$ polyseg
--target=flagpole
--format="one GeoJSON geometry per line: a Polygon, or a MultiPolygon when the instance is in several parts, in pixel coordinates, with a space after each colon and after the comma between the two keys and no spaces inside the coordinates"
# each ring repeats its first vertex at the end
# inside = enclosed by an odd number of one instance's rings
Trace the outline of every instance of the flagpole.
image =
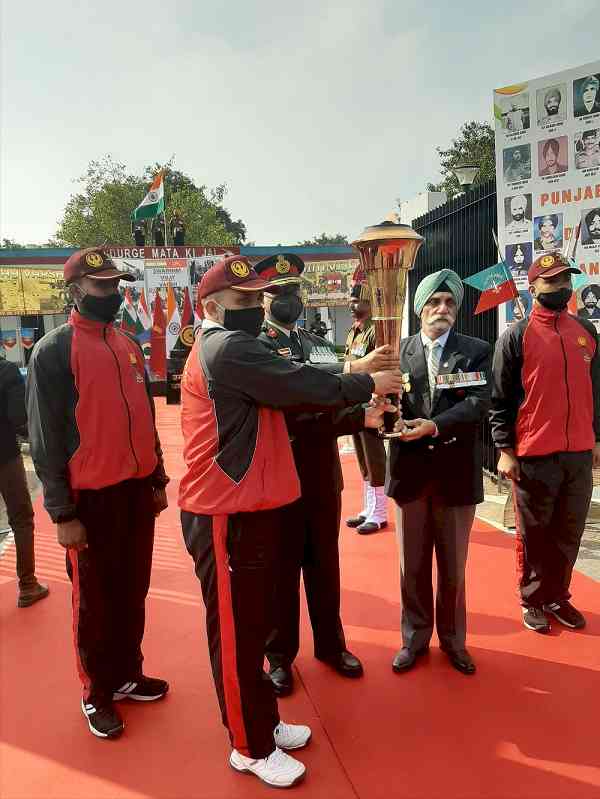
{"type": "MultiPolygon", "coordinates": [[[[498,240],[497,235],[492,227],[492,233],[493,237],[496,247],[498,256],[506,272],[511,279],[510,271],[506,265],[501,253],[498,240]]],[[[526,313],[525,308],[521,299],[518,289],[515,283],[515,288],[517,292],[517,296],[514,298],[521,314],[523,319],[526,317],[526,313]]]]}
{"type": "Polygon", "coordinates": [[[165,246],[169,245],[168,244],[167,233],[166,206],[166,198],[164,174],[164,167],[162,171],[163,173],[163,203],[164,207],[163,210],[164,228],[165,246]]]}

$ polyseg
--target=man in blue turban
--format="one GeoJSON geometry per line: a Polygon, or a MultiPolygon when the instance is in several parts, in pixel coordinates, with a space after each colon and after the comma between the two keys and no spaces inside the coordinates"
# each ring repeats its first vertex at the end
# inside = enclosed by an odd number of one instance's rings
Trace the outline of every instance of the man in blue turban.
{"type": "Polygon", "coordinates": [[[414,309],[421,322],[420,332],[400,342],[400,365],[404,387],[401,403],[402,417],[395,427],[401,436],[391,440],[389,473],[386,482],[386,493],[396,501],[396,526],[400,551],[403,647],[393,659],[393,670],[400,674],[414,666],[417,656],[427,653],[434,624],[432,561],[435,548],[438,574],[435,619],[440,645],[454,667],[464,674],[474,674],[475,665],[466,648],[465,570],[470,530],[474,519],[476,504],[483,500],[481,425],[489,409],[490,347],[487,342],[455,333],[454,325],[465,292],[460,278],[452,269],[443,269],[424,278],[415,291],[414,309]]]}

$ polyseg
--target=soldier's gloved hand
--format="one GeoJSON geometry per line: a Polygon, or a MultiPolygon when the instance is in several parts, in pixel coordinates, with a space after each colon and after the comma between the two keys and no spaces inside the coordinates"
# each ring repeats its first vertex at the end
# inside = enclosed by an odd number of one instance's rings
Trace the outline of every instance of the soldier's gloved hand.
{"type": "Polygon", "coordinates": [[[364,428],[378,429],[383,425],[383,413],[394,412],[398,409],[387,398],[376,398],[375,402],[372,400],[370,405],[365,408],[364,428]]]}
{"type": "Polygon", "coordinates": [[[372,374],[383,371],[397,369],[399,364],[397,356],[394,356],[391,345],[385,345],[375,348],[372,352],[362,358],[352,361],[352,373],[365,373],[372,374]]]}
{"type": "Polygon", "coordinates": [[[372,377],[375,384],[374,390],[374,394],[381,395],[401,395],[403,385],[402,380],[402,373],[397,369],[393,370],[373,373],[372,377]]]}
{"type": "Polygon", "coordinates": [[[57,535],[58,543],[65,548],[71,547],[77,550],[82,550],[87,548],[87,534],[85,528],[79,519],[74,519],[70,521],[57,523],[57,535]]]}

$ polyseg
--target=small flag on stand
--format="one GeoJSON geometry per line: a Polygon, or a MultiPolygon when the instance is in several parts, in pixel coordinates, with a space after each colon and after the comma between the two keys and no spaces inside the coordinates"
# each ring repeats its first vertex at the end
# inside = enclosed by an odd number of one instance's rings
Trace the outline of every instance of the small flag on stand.
{"type": "Polygon", "coordinates": [[[137,313],[128,287],[125,292],[121,323],[120,328],[126,332],[136,335],[137,331],[137,313]]]}
{"type": "Polygon", "coordinates": [[[152,322],[151,318],[149,314],[145,298],[144,290],[142,290],[137,305],[137,325],[136,334],[144,352],[146,358],[148,358],[150,353],[150,342],[152,322]]]}
{"type": "Polygon", "coordinates": [[[181,317],[175,294],[170,281],[167,285],[167,319],[166,342],[166,352],[168,358],[172,350],[176,343],[181,331],[181,317]]]}
{"type": "Polygon", "coordinates": [[[162,380],[166,379],[166,349],[165,344],[166,322],[161,298],[159,292],[156,290],[153,311],[152,325],[150,338],[151,346],[151,350],[149,366],[152,373],[162,380]]]}
{"type": "Polygon", "coordinates": [[[503,261],[462,280],[465,283],[472,286],[482,292],[474,313],[477,314],[493,308],[519,296],[516,285],[509,270],[503,261]]]}
{"type": "Polygon", "coordinates": [[[163,171],[161,170],[155,177],[149,189],[147,194],[131,215],[133,221],[155,217],[164,211],[164,194],[163,171]]]}
{"type": "Polygon", "coordinates": [[[189,290],[187,287],[184,290],[184,303],[182,313],[182,321],[181,319],[182,328],[189,325],[193,325],[193,313],[189,290]]]}

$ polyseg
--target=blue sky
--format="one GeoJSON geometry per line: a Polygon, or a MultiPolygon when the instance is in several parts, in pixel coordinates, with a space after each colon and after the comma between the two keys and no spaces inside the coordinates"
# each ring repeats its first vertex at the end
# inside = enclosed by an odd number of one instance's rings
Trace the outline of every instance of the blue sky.
{"type": "Polygon", "coordinates": [[[54,233],[62,211],[87,163],[109,153],[135,171],[176,154],[175,166],[209,187],[225,181],[230,189],[226,202],[233,216],[246,221],[249,239],[259,244],[295,243],[323,231],[354,234],[387,216],[398,198],[408,199],[438,177],[437,145],[446,146],[465,120],[491,121],[492,89],[593,61],[598,55],[597,19],[590,2],[453,3],[379,0],[313,1],[235,0],[219,5],[201,0],[132,3],[108,1],[77,5],[72,0],[33,4],[2,0],[0,153],[1,157],[0,235],[28,242],[43,241],[54,233]]]}

